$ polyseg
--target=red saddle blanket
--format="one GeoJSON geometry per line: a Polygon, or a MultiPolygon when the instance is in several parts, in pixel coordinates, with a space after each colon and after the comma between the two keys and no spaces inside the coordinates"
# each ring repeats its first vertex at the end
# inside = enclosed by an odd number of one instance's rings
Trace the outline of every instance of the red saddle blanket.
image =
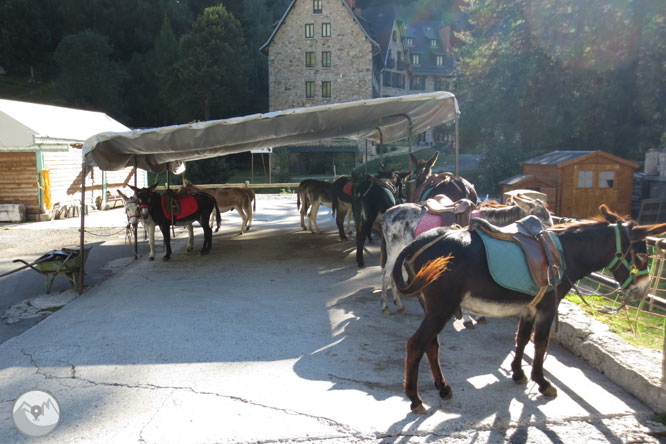
{"type": "Polygon", "coordinates": [[[343,191],[346,195],[351,196],[352,196],[352,189],[353,183],[350,179],[349,181],[347,181],[343,187],[343,191]]]}
{"type": "MultiPolygon", "coordinates": [[[[179,220],[191,215],[198,210],[198,205],[196,199],[191,195],[186,195],[185,197],[181,198],[180,203],[181,209],[180,213],[176,215],[176,220],[179,220]]],[[[164,213],[167,218],[170,219],[170,214],[167,210],[165,206],[165,197],[167,196],[161,195],[161,202],[164,213]]]]}

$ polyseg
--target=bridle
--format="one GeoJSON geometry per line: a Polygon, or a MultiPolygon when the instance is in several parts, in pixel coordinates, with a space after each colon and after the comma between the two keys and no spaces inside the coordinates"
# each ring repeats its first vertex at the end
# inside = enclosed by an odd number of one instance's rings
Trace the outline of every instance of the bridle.
{"type": "Polygon", "coordinates": [[[622,225],[628,240],[629,245],[626,251],[622,252],[620,231],[619,227],[622,223],[618,223],[615,225],[616,243],[616,252],[614,258],[606,267],[614,273],[619,267],[624,266],[627,270],[629,274],[628,278],[618,287],[622,290],[624,290],[641,275],[649,274],[649,268],[642,270],[638,270],[636,263],[636,254],[633,250],[628,228],[624,225],[622,225]],[[631,265],[627,260],[627,256],[631,250],[631,265]]]}

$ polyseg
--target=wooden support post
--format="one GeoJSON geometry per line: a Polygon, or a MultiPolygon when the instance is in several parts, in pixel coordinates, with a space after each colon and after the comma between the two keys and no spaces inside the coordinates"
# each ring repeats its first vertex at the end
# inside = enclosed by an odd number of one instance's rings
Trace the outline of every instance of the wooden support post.
{"type": "MultiPolygon", "coordinates": [[[[134,257],[136,261],[138,258],[138,223],[133,227],[134,233],[134,257]]],[[[137,165],[136,155],[135,157],[134,155],[134,166],[133,170],[134,178],[134,188],[138,188],[137,165]]]]}
{"type": "Polygon", "coordinates": [[[455,172],[456,176],[459,176],[459,133],[458,116],[456,113],[455,122],[455,172]]]}
{"type": "Polygon", "coordinates": [[[80,213],[81,217],[80,232],[80,253],[79,251],[80,265],[78,279],[78,290],[79,296],[83,291],[83,285],[85,270],[84,272],[85,259],[84,255],[85,237],[84,235],[85,231],[85,187],[87,171],[87,166],[84,162],[82,165],[82,176],[81,199],[81,209],[80,213]]]}

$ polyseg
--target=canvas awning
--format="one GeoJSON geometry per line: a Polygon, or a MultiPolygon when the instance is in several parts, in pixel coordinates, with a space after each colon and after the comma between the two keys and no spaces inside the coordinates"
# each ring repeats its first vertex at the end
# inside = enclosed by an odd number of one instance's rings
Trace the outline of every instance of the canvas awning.
{"type": "Polygon", "coordinates": [[[118,170],[132,165],[156,173],[176,168],[182,162],[237,153],[259,148],[274,147],[312,142],[323,139],[336,138],[363,139],[386,143],[408,137],[410,128],[414,136],[436,126],[455,121],[459,113],[456,97],[448,92],[439,91],[427,93],[299,108],[227,119],[133,131],[100,133],[87,139],[83,146],[84,163],[105,170],[118,170]]]}

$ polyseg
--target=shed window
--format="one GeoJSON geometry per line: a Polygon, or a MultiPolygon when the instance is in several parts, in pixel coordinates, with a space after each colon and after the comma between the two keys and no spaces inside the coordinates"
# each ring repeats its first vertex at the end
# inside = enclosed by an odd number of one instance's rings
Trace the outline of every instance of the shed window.
{"type": "Polygon", "coordinates": [[[594,184],[594,171],[586,170],[580,170],[578,173],[578,188],[593,188],[594,184]]]}
{"type": "Polygon", "coordinates": [[[615,172],[613,171],[600,171],[599,174],[599,188],[613,188],[614,184],[614,178],[615,172]]]}

